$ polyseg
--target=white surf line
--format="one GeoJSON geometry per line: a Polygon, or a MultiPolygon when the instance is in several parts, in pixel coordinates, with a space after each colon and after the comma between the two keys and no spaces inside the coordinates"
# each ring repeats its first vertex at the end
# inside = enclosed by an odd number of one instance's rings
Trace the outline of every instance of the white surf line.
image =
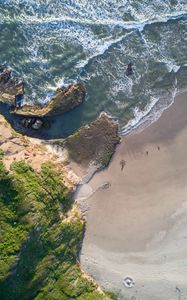
{"type": "Polygon", "coordinates": [[[133,31],[131,31],[124,36],[124,35],[117,39],[113,40],[106,41],[105,43],[99,46],[98,47],[98,52],[90,56],[85,60],[80,61],[76,66],[76,68],[80,69],[85,67],[90,61],[97,57],[101,56],[112,47],[119,43],[132,34],[133,34],[133,31]]]}
{"type": "Polygon", "coordinates": [[[134,109],[134,118],[129,121],[120,131],[120,135],[124,136],[130,134],[138,132],[136,130],[140,129],[140,131],[142,131],[147,127],[158,120],[161,116],[163,112],[171,106],[174,102],[175,98],[179,93],[181,91],[178,91],[177,86],[177,79],[176,77],[174,84],[172,92],[171,90],[171,95],[169,96],[170,102],[166,105],[162,104],[164,105],[158,110],[154,112],[153,111],[158,102],[163,98],[161,97],[151,97],[152,101],[147,105],[144,111],[140,110],[136,107],[134,109]],[[148,124],[146,124],[146,121],[148,121],[148,124]],[[153,115],[150,114],[153,113],[153,115]],[[152,116],[151,117],[151,118],[148,117],[152,116]]]}
{"type": "MultiPolygon", "coordinates": [[[[146,25],[150,25],[156,23],[163,23],[167,22],[171,20],[179,19],[186,16],[187,14],[187,10],[186,8],[185,10],[177,12],[173,14],[166,14],[157,19],[157,18],[141,20],[142,21],[127,21],[129,22],[120,21],[112,19],[91,19],[73,18],[68,16],[56,17],[57,16],[51,17],[34,17],[22,14],[20,16],[16,16],[16,20],[26,23],[42,23],[40,24],[49,23],[76,23],[84,25],[93,25],[114,26],[118,26],[127,29],[137,29],[140,31],[142,31],[146,25]]],[[[2,18],[6,21],[6,19],[10,21],[10,17],[6,17],[2,18]]],[[[187,4],[186,7],[187,8],[187,4]]]]}

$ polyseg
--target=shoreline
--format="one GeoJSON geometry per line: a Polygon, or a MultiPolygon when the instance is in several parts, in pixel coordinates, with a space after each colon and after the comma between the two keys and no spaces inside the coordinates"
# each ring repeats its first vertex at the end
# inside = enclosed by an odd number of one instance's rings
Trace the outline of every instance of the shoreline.
{"type": "MultiPolygon", "coordinates": [[[[159,120],[163,113],[171,107],[174,103],[176,98],[177,98],[181,95],[187,93],[187,88],[179,90],[175,92],[174,91],[174,96],[173,96],[171,101],[167,106],[163,106],[163,108],[153,113],[153,115],[157,115],[158,116],[150,120],[150,122],[148,122],[148,120],[152,111],[152,108],[154,111],[155,105],[152,107],[150,111],[141,118],[140,119],[133,127],[127,130],[126,127],[128,128],[127,124],[123,127],[122,128],[119,133],[122,138],[125,137],[126,137],[132,134],[138,134],[145,130],[145,129],[153,124],[159,120]],[[143,123],[142,121],[143,118],[143,123]]],[[[132,121],[133,123],[134,119],[134,118],[130,120],[130,122],[132,121]]],[[[157,102],[156,103],[157,105],[157,102]]]]}
{"type": "Polygon", "coordinates": [[[185,142],[187,138],[187,91],[177,96],[173,104],[165,111],[159,119],[139,133],[126,135],[119,146],[108,168],[95,175],[90,182],[79,191],[77,197],[84,198],[88,197],[89,209],[87,213],[87,229],[83,245],[81,259],[82,267],[107,289],[120,290],[122,294],[136,299],[149,300],[170,300],[178,299],[180,293],[175,287],[180,287],[181,295],[181,300],[187,296],[187,264],[185,228],[187,224],[184,217],[187,210],[186,196],[187,192],[187,167],[185,163],[187,148],[185,142]],[[124,287],[123,278],[130,275],[135,279],[135,286],[130,289],[124,287]],[[120,162],[123,158],[126,162],[124,169],[121,172],[120,162]],[[109,184],[102,189],[103,184],[109,184]]]}

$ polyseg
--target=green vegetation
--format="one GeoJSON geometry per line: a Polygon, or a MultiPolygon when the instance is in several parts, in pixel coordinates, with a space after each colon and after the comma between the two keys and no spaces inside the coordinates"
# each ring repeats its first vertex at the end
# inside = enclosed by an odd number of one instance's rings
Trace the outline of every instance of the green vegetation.
{"type": "Polygon", "coordinates": [[[113,292],[107,291],[106,294],[113,300],[118,300],[119,299],[119,295],[113,292]]]}
{"type": "Polygon", "coordinates": [[[39,300],[68,300],[72,299],[83,300],[98,300],[109,299],[109,297],[98,291],[97,285],[86,277],[81,271],[77,258],[82,240],[84,229],[84,223],[76,211],[72,206],[71,195],[67,188],[64,186],[63,179],[53,168],[51,164],[43,164],[41,172],[37,173],[28,165],[23,162],[17,162],[12,165],[11,172],[6,172],[2,160],[3,154],[0,150],[0,208],[1,212],[0,217],[0,299],[5,300],[28,300],[32,299],[39,300]]]}

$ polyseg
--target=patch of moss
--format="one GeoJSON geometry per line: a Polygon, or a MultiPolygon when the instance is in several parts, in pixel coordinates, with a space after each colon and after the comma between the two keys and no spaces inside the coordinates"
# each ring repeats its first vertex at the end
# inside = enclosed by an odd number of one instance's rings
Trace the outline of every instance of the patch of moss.
{"type": "Polygon", "coordinates": [[[0,148],[0,161],[2,159],[4,155],[4,151],[0,148]]]}

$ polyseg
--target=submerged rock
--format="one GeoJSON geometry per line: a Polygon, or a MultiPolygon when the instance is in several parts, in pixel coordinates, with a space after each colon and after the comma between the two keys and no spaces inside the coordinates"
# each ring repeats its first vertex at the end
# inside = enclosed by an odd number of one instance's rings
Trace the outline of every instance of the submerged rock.
{"type": "Polygon", "coordinates": [[[31,128],[32,126],[32,129],[37,130],[41,129],[43,125],[43,121],[40,119],[36,119],[36,121],[32,124],[31,128]]]}
{"type": "Polygon", "coordinates": [[[15,99],[16,95],[23,95],[24,93],[24,83],[13,77],[12,74],[11,70],[10,70],[3,65],[0,65],[0,100],[11,105],[15,105],[15,99]]]}
{"type": "Polygon", "coordinates": [[[13,112],[14,113],[19,115],[34,116],[53,116],[57,115],[62,114],[74,108],[79,105],[84,101],[85,95],[85,87],[80,83],[76,83],[78,84],[73,84],[67,87],[57,89],[55,94],[47,105],[43,106],[39,106],[25,105],[19,108],[15,108],[13,112]]]}
{"type": "Polygon", "coordinates": [[[30,128],[33,122],[32,118],[24,118],[21,122],[24,127],[26,128],[30,128]]]}
{"type": "Polygon", "coordinates": [[[21,122],[24,127],[30,129],[39,130],[43,128],[46,128],[46,125],[50,125],[45,122],[47,121],[44,121],[44,120],[40,118],[30,117],[25,117],[21,122]]]}
{"type": "Polygon", "coordinates": [[[116,145],[120,142],[120,138],[118,134],[118,123],[113,121],[106,113],[102,113],[96,120],[92,122],[88,125],[82,127],[76,132],[74,134],[67,138],[64,144],[68,151],[70,159],[86,167],[94,163],[97,167],[97,169],[105,167],[109,164],[111,158],[115,150],[116,145]]]}

